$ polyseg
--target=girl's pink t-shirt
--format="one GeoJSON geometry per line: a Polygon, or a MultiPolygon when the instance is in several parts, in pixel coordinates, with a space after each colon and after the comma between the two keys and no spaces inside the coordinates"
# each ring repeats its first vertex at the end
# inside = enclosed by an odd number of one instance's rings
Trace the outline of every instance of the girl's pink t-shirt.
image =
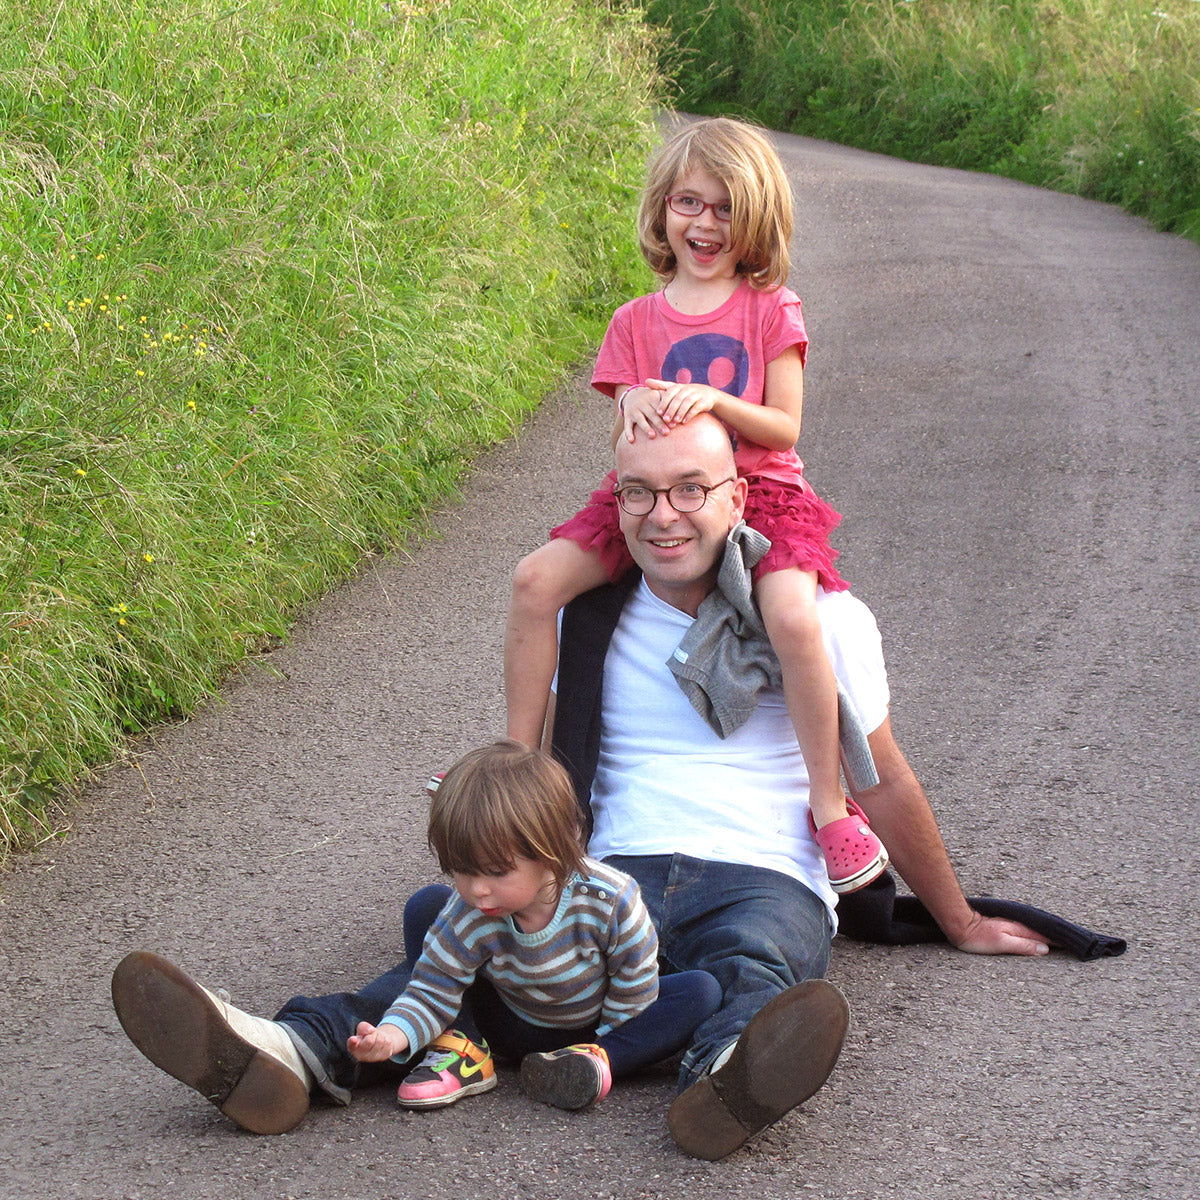
{"type": "MultiPolygon", "coordinates": [[[[802,361],[806,361],[808,341],[799,297],[788,288],[760,291],[743,280],[730,298],[716,311],[700,315],[682,314],[670,306],[661,291],[628,302],[615,312],[600,349],[592,379],[593,386],[611,398],[621,388],[652,378],[674,381],[706,383],[750,403],[763,404],[766,365],[791,346],[798,346],[802,361]]],[[[802,478],[803,464],[794,450],[774,451],[740,437],[732,430],[738,469],[743,475],[758,475],[789,482],[802,478]]]]}

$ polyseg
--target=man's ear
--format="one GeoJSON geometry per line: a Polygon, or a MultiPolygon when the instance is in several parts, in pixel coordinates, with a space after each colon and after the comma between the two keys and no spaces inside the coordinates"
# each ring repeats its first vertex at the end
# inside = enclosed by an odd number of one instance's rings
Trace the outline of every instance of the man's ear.
{"type": "Polygon", "coordinates": [[[731,499],[734,510],[734,516],[730,528],[732,529],[738,522],[742,520],[748,492],[748,485],[745,477],[737,477],[731,488],[731,499]]]}

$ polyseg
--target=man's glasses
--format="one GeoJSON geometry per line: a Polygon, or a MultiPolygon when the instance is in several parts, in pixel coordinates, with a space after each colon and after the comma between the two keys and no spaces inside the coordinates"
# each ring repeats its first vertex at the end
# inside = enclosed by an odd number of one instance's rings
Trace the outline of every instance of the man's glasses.
{"type": "Polygon", "coordinates": [[[712,485],[706,485],[693,482],[679,483],[663,489],[654,489],[639,485],[628,485],[614,489],[614,494],[620,507],[630,516],[647,516],[654,508],[660,495],[665,495],[671,507],[677,512],[685,514],[697,511],[705,505],[710,492],[726,484],[736,482],[733,477],[712,485]]]}
{"type": "Polygon", "coordinates": [[[715,219],[722,223],[728,223],[732,216],[732,204],[728,201],[713,203],[705,202],[696,196],[684,193],[666,196],[666,204],[676,214],[687,217],[698,217],[707,209],[712,209],[715,219]]]}

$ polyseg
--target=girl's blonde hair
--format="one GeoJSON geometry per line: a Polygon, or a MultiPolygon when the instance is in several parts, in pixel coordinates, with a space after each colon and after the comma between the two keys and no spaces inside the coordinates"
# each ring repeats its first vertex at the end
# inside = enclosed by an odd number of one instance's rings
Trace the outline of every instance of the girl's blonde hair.
{"type": "Polygon", "coordinates": [[[582,856],[580,815],[570,777],[562,766],[549,755],[509,739],[470,752],[449,769],[431,801],[427,839],[443,871],[475,875],[512,870],[519,856],[547,865],[561,889],[574,871],[582,871],[582,856]]]}
{"type": "Polygon", "coordinates": [[[737,269],[754,287],[765,289],[784,285],[790,269],[789,244],[793,229],[793,200],[790,185],[775,149],[757,127],[729,118],[713,118],[686,125],[667,140],[652,159],[638,214],[639,247],[652,270],[662,279],[672,278],[678,263],[666,239],[666,198],[682,178],[697,167],[710,172],[729,191],[732,209],[730,231],[738,258],[737,269]]]}

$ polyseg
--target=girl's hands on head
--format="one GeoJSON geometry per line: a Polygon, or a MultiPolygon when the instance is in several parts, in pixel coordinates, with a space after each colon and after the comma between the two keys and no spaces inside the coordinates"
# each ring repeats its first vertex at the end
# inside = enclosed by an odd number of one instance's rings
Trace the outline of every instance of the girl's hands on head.
{"type": "Polygon", "coordinates": [[[725,392],[706,384],[680,383],[648,378],[645,383],[628,388],[622,395],[621,409],[624,437],[632,444],[639,430],[649,437],[666,436],[672,428],[679,426],[701,413],[712,412],[721,401],[728,401],[732,398],[725,392]]]}
{"type": "Polygon", "coordinates": [[[716,388],[706,384],[692,383],[675,383],[650,378],[646,383],[646,388],[651,389],[657,400],[657,414],[667,429],[685,423],[693,417],[702,413],[711,412],[721,399],[728,399],[728,395],[716,388]]]}
{"type": "Polygon", "coordinates": [[[376,1027],[366,1022],[359,1022],[355,1033],[347,1041],[348,1052],[359,1062],[375,1062],[384,1061],[398,1054],[404,1053],[409,1047],[408,1038],[398,1027],[388,1024],[376,1027]]]}

